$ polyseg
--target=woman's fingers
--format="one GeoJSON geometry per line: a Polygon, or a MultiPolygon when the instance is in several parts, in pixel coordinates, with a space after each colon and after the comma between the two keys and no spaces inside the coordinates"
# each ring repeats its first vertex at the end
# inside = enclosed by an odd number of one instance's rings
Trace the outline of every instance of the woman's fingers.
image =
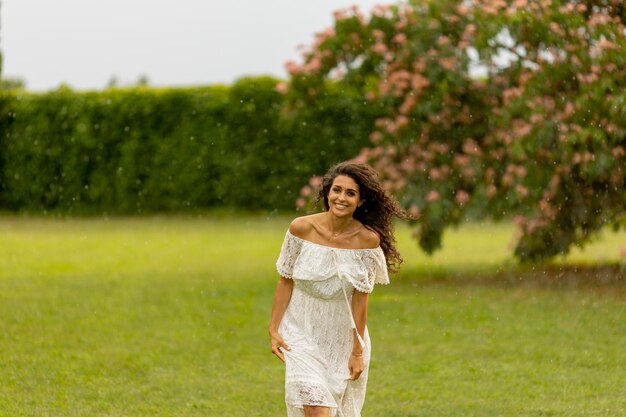
{"type": "Polygon", "coordinates": [[[361,359],[355,361],[352,357],[348,364],[350,376],[350,380],[354,380],[353,381],[358,379],[362,373],[364,369],[364,365],[361,359]]]}
{"type": "Polygon", "coordinates": [[[280,335],[276,334],[270,337],[271,341],[271,345],[272,347],[271,349],[272,353],[276,355],[281,361],[285,362],[285,358],[283,353],[280,349],[290,350],[290,348],[284,341],[280,335]]]}
{"type": "Polygon", "coordinates": [[[272,348],[272,353],[273,353],[283,362],[285,362],[285,359],[283,354],[281,351],[279,346],[277,346],[272,348]]]}
{"type": "Polygon", "coordinates": [[[357,380],[360,376],[362,372],[362,370],[357,370],[353,368],[352,370],[351,368],[351,380],[357,380]]]}

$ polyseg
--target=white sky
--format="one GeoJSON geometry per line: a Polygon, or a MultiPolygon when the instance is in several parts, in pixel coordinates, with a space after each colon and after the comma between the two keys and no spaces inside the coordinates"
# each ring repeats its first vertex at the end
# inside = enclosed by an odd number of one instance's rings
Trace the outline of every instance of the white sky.
{"type": "Polygon", "coordinates": [[[114,75],[122,85],[132,83],[145,74],[152,85],[164,86],[230,83],[240,76],[267,74],[285,78],[284,62],[291,59],[299,61],[298,45],[312,43],[314,33],[331,26],[333,10],[356,4],[367,13],[374,4],[395,2],[389,0],[0,0],[0,48],[4,56],[3,76],[23,78],[29,90],[49,90],[65,82],[75,89],[102,89],[114,75]]]}

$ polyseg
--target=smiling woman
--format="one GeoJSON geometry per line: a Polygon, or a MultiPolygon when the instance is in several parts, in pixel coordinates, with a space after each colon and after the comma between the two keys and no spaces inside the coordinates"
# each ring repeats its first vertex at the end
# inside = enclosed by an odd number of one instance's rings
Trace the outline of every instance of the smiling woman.
{"type": "Polygon", "coordinates": [[[392,223],[393,216],[407,218],[406,214],[383,188],[375,171],[366,165],[345,162],[332,167],[322,180],[318,198],[324,201],[325,212],[297,218],[290,224],[276,265],[280,277],[274,297],[269,333],[272,352],[285,363],[286,375],[285,383],[287,412],[289,417],[336,416],[355,417],[360,416],[365,397],[371,348],[371,344],[366,325],[368,298],[375,284],[389,284],[388,269],[395,270],[402,260],[395,247],[392,223]]]}

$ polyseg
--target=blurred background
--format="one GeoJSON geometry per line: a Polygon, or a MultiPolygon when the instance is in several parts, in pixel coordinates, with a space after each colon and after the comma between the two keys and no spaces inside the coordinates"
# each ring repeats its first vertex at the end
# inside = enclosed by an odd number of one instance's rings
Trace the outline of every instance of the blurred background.
{"type": "Polygon", "coordinates": [[[626,416],[626,363],[623,350],[626,334],[626,8],[621,0],[415,0],[384,4],[367,1],[191,1],[1,0],[0,13],[0,416],[272,416],[284,414],[283,367],[269,352],[266,332],[276,276],[274,265],[285,231],[293,217],[314,211],[319,177],[334,163],[346,160],[368,163],[378,171],[386,188],[417,221],[396,223],[397,241],[405,262],[390,286],[375,289],[367,317],[374,348],[365,416],[626,416]]]}

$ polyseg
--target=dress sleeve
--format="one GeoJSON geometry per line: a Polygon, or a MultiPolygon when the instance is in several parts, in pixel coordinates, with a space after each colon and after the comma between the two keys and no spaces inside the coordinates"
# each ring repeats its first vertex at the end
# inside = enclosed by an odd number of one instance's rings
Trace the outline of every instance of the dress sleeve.
{"type": "Polygon", "coordinates": [[[389,278],[384,253],[380,247],[379,249],[364,252],[361,258],[364,266],[364,273],[360,274],[356,279],[351,279],[353,286],[359,291],[369,293],[373,291],[375,284],[389,284],[389,278]]]}
{"type": "Polygon", "coordinates": [[[285,278],[292,279],[293,277],[293,271],[295,263],[301,251],[302,241],[294,236],[288,231],[287,231],[276,265],[277,270],[280,275],[285,278]]]}

